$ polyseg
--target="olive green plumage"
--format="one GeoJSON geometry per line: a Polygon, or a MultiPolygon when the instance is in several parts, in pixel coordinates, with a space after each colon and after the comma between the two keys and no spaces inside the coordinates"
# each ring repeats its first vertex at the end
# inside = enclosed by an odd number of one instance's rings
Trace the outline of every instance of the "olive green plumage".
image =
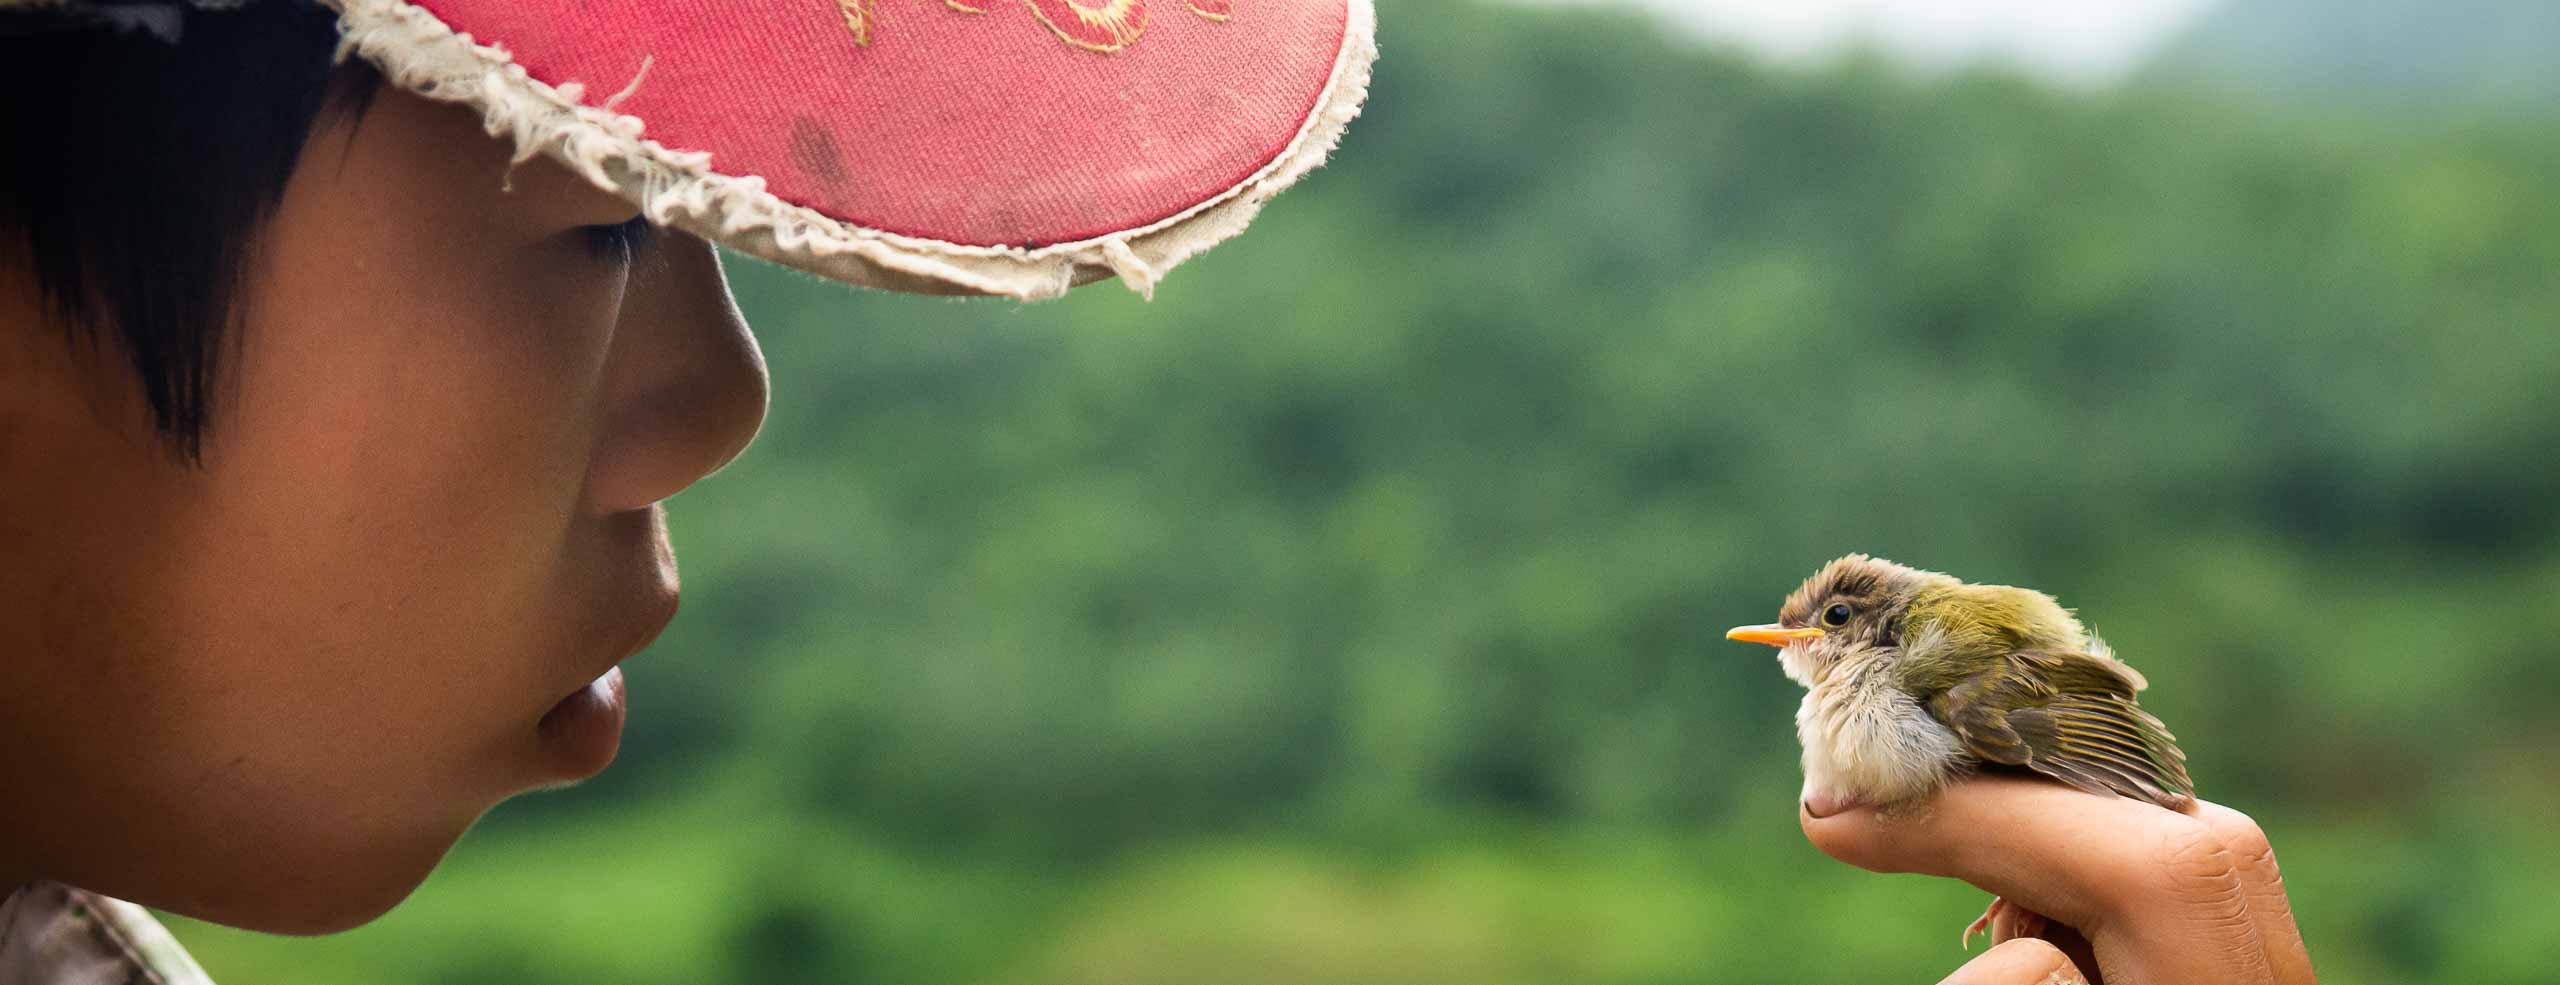
{"type": "Polygon", "coordinates": [[[1862,555],[1833,560],[1787,598],[1777,624],[1735,629],[1732,638],[1780,645],[1782,666],[1810,692],[1797,718],[1806,747],[1807,800],[1882,803],[1914,798],[1985,764],[2037,773],[2092,792],[2138,798],[2176,810],[2194,795],[2183,754],[2164,725],[2136,703],[2147,682],[2047,594],[2010,586],[1980,585],[1862,555]]]}

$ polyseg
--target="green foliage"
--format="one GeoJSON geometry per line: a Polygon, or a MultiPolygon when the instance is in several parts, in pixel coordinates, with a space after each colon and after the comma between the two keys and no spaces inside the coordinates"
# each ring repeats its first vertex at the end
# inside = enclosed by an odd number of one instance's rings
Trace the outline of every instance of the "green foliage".
{"type": "Polygon", "coordinates": [[[689,589],[685,617],[630,671],[635,710],[622,764],[589,786],[501,808],[411,903],[373,927],[320,942],[182,929],[218,978],[237,981],[1588,982],[1934,981],[1962,958],[1950,943],[1983,900],[1966,886],[1851,871],[1804,847],[1794,827],[1793,690],[1762,650],[1722,642],[1823,561],[1851,550],[2055,592],[2151,677],[2153,706],[2187,744],[2203,794],[2257,814],[2275,836],[2312,949],[2332,982],[2528,982],[2560,963],[2560,791],[2551,777],[2560,585],[2560,332],[2560,140],[2538,130],[2301,120],[2150,92],[2071,98],[1997,75],[1913,83],[1867,65],[1783,75],[1663,42],[1640,20],[1587,8],[1540,11],[1397,0],[1370,109],[1339,157],[1238,240],[1177,273],[1151,305],[1106,286],[1042,308],[851,293],[758,265],[733,269],[776,376],[773,420],[749,456],[672,504],[689,589]]]}

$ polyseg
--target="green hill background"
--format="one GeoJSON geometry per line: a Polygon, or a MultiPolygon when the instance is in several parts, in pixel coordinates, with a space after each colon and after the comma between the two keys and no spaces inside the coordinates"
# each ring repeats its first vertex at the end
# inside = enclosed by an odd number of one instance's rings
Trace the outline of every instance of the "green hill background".
{"type": "Polygon", "coordinates": [[[2560,6],[2541,0],[2226,0],[2175,40],[2144,73],[2152,83],[2202,84],[2227,94],[2254,93],[2286,101],[2342,105],[2407,114],[2494,114],[2549,118],[2560,109],[2560,6]]]}
{"type": "Polygon", "coordinates": [[[368,929],[317,941],[179,925],[223,982],[524,983],[1900,983],[1935,981],[1960,962],[1955,933],[1986,901],[1967,886],[1850,870],[1804,846],[1795,824],[1794,690],[1763,650],[1722,641],[1827,558],[1854,550],[2059,594],[2155,682],[2147,700],[2186,742],[2204,795],[2249,810],[2271,831],[2324,980],[2339,983],[2546,983],[2560,962],[2560,715],[2560,465],[2560,136],[2538,125],[2300,110],[2160,88],[2068,96],[1999,74],[1915,82],[1871,63],[1783,73],[1673,42],[1626,14],[1394,0],[1371,107],[1334,163],[1274,205],[1253,233],[1180,271],[1150,305],[1109,286],[1036,308],[855,293],[740,260],[733,273],[775,372],[771,425],[746,458],[672,504],[688,587],[685,616],[631,670],[634,715],[621,763],[595,783],[501,807],[411,902],[368,929]]]}

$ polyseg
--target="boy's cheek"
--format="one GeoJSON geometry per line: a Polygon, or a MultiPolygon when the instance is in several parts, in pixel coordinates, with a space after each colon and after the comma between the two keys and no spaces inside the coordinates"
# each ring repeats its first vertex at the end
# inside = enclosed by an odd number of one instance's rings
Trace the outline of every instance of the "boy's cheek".
{"type": "MultiPolygon", "coordinates": [[[[313,933],[355,927],[409,893],[476,818],[514,788],[495,742],[469,731],[488,727],[468,715],[468,695],[452,690],[400,690],[384,677],[332,686],[324,679],[335,658],[269,650],[254,672],[244,654],[218,649],[98,656],[146,674],[157,670],[178,684],[138,687],[47,710],[8,706],[20,755],[39,757],[44,767],[19,777],[36,783],[43,807],[30,829],[11,833],[20,843],[44,846],[45,877],[204,919],[272,932],[313,933]],[[205,687],[198,674],[218,675],[225,666],[236,673],[236,687],[205,687]]],[[[422,654],[384,653],[385,661],[422,660],[422,654]]]]}

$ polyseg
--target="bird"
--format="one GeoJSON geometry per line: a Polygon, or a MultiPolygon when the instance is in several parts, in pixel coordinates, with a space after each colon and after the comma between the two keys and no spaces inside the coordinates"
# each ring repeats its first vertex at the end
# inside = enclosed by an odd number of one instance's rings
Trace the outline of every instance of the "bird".
{"type": "MultiPolygon", "coordinates": [[[[2096,795],[2139,799],[2172,810],[2185,810],[2194,799],[2194,786],[2174,735],[2135,699],[2149,683],[2049,594],[2015,586],[1978,584],[1859,553],[1832,560],[1785,598],[1776,623],[1735,627],[1727,639],[1776,646],[1782,671],[1807,690],[1796,715],[1805,779],[1801,802],[1817,818],[1864,805],[1888,810],[1921,801],[1944,786],[1976,772],[1999,771],[2038,775],[2096,795]]],[[[1997,898],[1962,936],[1966,944],[2011,904],[1997,898]]]]}

